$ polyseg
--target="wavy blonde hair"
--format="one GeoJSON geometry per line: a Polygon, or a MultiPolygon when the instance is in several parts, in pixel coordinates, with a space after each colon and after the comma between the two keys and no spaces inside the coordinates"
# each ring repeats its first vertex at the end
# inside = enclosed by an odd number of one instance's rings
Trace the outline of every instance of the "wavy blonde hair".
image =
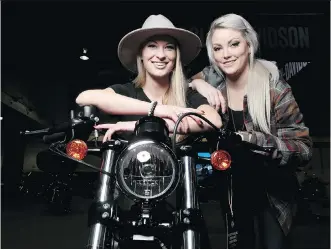
{"type": "Polygon", "coordinates": [[[270,91],[270,82],[277,82],[279,79],[279,71],[275,63],[273,62],[261,59],[257,59],[255,55],[259,48],[259,44],[257,32],[253,28],[246,19],[239,15],[230,13],[222,16],[213,21],[208,32],[206,40],[206,46],[209,59],[210,62],[220,76],[225,76],[216,63],[214,57],[212,42],[211,40],[215,30],[223,28],[228,29],[232,29],[240,31],[244,39],[246,40],[250,47],[249,64],[249,70],[247,88],[247,93],[248,107],[254,126],[261,131],[270,134],[270,114],[271,110],[270,91]]]}
{"type": "MultiPolygon", "coordinates": [[[[177,42],[176,47],[176,60],[175,65],[173,70],[170,74],[170,83],[169,87],[162,100],[162,104],[172,105],[177,106],[183,107],[187,107],[187,101],[186,94],[188,86],[186,83],[186,79],[183,71],[183,67],[181,61],[180,50],[177,42]]],[[[139,55],[137,57],[137,71],[138,73],[136,77],[133,81],[135,83],[135,87],[143,87],[146,82],[146,70],[144,66],[140,56],[142,48],[146,45],[147,41],[141,47],[139,55]]],[[[187,137],[184,135],[179,135],[176,137],[176,141],[180,141],[187,137]]]]}

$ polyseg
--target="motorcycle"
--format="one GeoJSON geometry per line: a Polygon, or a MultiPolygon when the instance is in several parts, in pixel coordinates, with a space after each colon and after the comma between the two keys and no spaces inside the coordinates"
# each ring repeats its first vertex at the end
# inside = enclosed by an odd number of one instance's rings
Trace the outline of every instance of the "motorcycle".
{"type": "MultiPolygon", "coordinates": [[[[58,127],[34,131],[25,131],[23,135],[44,135],[45,140],[54,141],[48,148],[54,153],[100,172],[100,182],[95,199],[90,208],[88,216],[89,236],[86,248],[179,248],[190,249],[207,248],[204,227],[204,221],[200,208],[198,179],[196,166],[197,162],[204,163],[210,163],[215,171],[224,171],[229,169],[231,165],[231,156],[227,150],[244,143],[239,135],[223,129],[219,129],[203,116],[193,113],[186,113],[181,115],[175,125],[173,136],[175,139],[178,126],[182,119],[188,115],[195,115],[207,122],[214,130],[203,135],[177,143],[170,138],[168,129],[163,119],[153,116],[146,116],[137,121],[134,132],[135,136],[131,141],[122,140],[117,134],[112,140],[102,143],[97,140],[99,136],[98,131],[92,128],[99,122],[95,107],[84,105],[76,115],[72,110],[70,122],[58,127]],[[83,158],[89,153],[102,154],[102,163],[100,168],[83,161],[83,158]],[[210,158],[199,157],[195,145],[207,138],[208,151],[212,152],[210,158]],[[86,141],[87,137],[78,132],[83,126],[85,135],[93,133],[95,137],[94,146],[88,147],[86,141]],[[125,209],[118,203],[122,196],[131,201],[130,209],[125,209]],[[168,199],[174,196],[176,201],[174,206],[168,199]],[[65,135],[65,139],[60,141],[59,137],[65,135]]],[[[250,149],[263,151],[265,153],[271,150],[249,144],[250,149]]]]}

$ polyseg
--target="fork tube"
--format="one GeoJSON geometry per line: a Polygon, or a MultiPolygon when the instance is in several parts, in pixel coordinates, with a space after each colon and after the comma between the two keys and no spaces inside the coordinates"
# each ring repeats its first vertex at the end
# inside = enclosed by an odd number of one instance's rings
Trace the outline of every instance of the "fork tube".
{"type": "MultiPolygon", "coordinates": [[[[97,195],[96,199],[96,203],[102,203],[106,202],[109,206],[113,206],[115,186],[115,178],[113,177],[115,170],[116,159],[115,156],[116,150],[115,146],[115,142],[110,141],[107,146],[103,153],[102,158],[102,162],[101,169],[106,172],[110,174],[110,176],[105,174],[100,173],[100,184],[97,195]]],[[[105,246],[106,236],[107,230],[107,226],[99,222],[96,222],[90,226],[90,230],[87,248],[96,249],[103,249],[105,246]]],[[[110,211],[112,211],[108,218],[112,218],[114,209],[111,207],[110,211]]]]}
{"type": "MultiPolygon", "coordinates": [[[[184,177],[183,175],[183,210],[188,209],[195,209],[199,210],[199,203],[197,197],[197,183],[196,174],[195,161],[193,156],[185,155],[180,158],[183,164],[184,177]]],[[[183,249],[196,249],[200,248],[200,234],[192,229],[188,229],[183,232],[183,249]]],[[[189,148],[185,150],[191,150],[190,146],[189,148]]]]}

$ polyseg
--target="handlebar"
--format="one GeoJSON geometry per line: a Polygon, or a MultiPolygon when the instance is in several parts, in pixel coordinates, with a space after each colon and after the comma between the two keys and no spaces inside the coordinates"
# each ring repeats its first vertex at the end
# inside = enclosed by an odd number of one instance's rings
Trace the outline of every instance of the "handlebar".
{"type": "Polygon", "coordinates": [[[71,119],[71,121],[69,122],[65,122],[53,127],[38,130],[30,131],[21,131],[20,134],[24,136],[27,135],[48,135],[58,133],[65,132],[77,126],[82,124],[86,124],[88,121],[89,120],[75,119],[71,119]]]}
{"type": "MultiPolygon", "coordinates": [[[[70,115],[70,121],[58,125],[53,127],[32,131],[22,131],[20,135],[43,135],[43,141],[47,143],[48,142],[52,142],[64,137],[68,131],[74,130],[78,126],[84,124],[91,123],[91,125],[99,121],[99,118],[95,115],[96,111],[96,107],[89,105],[80,108],[77,113],[76,118],[72,109],[70,115]]],[[[237,134],[231,131],[222,128],[220,129],[203,116],[192,112],[190,112],[180,115],[175,125],[174,132],[174,138],[176,137],[177,129],[179,124],[183,118],[189,115],[193,115],[199,117],[210,125],[215,131],[210,131],[203,133],[207,136],[198,136],[198,138],[188,143],[193,144],[201,139],[201,138],[209,136],[213,140],[223,141],[223,143],[231,144],[233,145],[240,144],[247,149],[259,151],[267,153],[271,153],[274,149],[273,147],[259,146],[248,142],[242,141],[241,137],[237,134]],[[215,132],[217,135],[215,138],[215,132]]],[[[174,151],[182,143],[177,143],[173,140],[172,147],[174,151]]],[[[124,140],[119,137],[115,135],[117,140],[124,144],[128,144],[128,140],[124,140]]]]}
{"type": "MultiPolygon", "coordinates": [[[[187,116],[192,115],[196,116],[200,118],[209,124],[214,130],[215,131],[211,131],[204,133],[215,141],[222,141],[223,145],[227,147],[231,147],[239,144],[245,148],[250,149],[248,150],[259,151],[265,153],[270,154],[275,148],[271,146],[261,146],[247,142],[242,140],[241,136],[236,133],[226,129],[222,128],[218,128],[212,123],[207,119],[201,115],[193,112],[189,112],[181,115],[178,119],[175,125],[174,132],[174,137],[176,136],[177,128],[182,119],[187,116]],[[215,138],[215,134],[217,135],[215,138]]],[[[175,140],[173,140],[173,144],[172,145],[174,151],[176,147],[176,145],[175,140]]]]}
{"type": "Polygon", "coordinates": [[[70,132],[74,133],[77,128],[84,124],[93,124],[99,121],[99,118],[95,114],[97,109],[93,106],[89,105],[88,106],[84,106],[79,109],[76,115],[72,109],[70,112],[70,121],[62,123],[53,127],[46,128],[32,131],[20,131],[20,135],[24,136],[35,135],[39,136],[43,136],[43,141],[46,143],[57,141],[66,136],[70,132]]]}
{"type": "Polygon", "coordinates": [[[81,124],[84,124],[88,122],[98,122],[99,118],[95,115],[96,111],[96,107],[95,107],[91,105],[87,105],[87,106],[80,107],[80,111],[79,109],[75,118],[75,113],[72,109],[70,112],[70,120],[69,122],[65,122],[56,126],[48,128],[38,130],[30,131],[21,131],[20,134],[23,135],[41,135],[52,134],[62,132],[66,132],[66,131],[75,127],[81,124]]]}
{"type": "Polygon", "coordinates": [[[71,123],[67,122],[63,123],[54,127],[46,128],[38,130],[30,131],[22,131],[19,133],[23,136],[28,135],[46,135],[53,134],[61,132],[65,132],[67,130],[71,127],[71,123]]]}
{"type": "Polygon", "coordinates": [[[66,134],[65,132],[58,132],[60,133],[56,133],[49,135],[45,135],[43,136],[43,140],[45,143],[49,143],[53,142],[58,141],[62,138],[63,138],[67,135],[66,134]]]}
{"type": "MultiPolygon", "coordinates": [[[[78,127],[84,124],[88,125],[89,129],[92,128],[93,124],[94,124],[100,120],[95,114],[95,107],[91,106],[80,107],[81,110],[77,113],[76,118],[73,111],[70,112],[70,122],[65,122],[54,127],[31,131],[22,131],[21,135],[25,136],[30,135],[43,135],[43,141],[47,143],[48,142],[56,142],[64,144],[65,140],[60,142],[60,138],[66,137],[67,133],[71,132],[77,136],[78,127]]],[[[273,147],[264,147],[253,144],[243,141],[239,135],[223,128],[219,129],[206,118],[198,114],[192,112],[188,112],[181,115],[176,122],[173,135],[176,139],[176,134],[179,124],[184,117],[190,115],[194,115],[200,118],[209,124],[215,131],[204,132],[204,136],[200,136],[192,142],[186,142],[186,146],[188,144],[192,145],[201,140],[201,138],[212,138],[207,140],[210,148],[211,145],[216,145],[216,143],[222,143],[221,148],[227,148],[228,146],[241,145],[246,148],[254,151],[258,151],[270,154],[274,149],[273,147]]],[[[98,145],[97,140],[95,140],[95,147],[88,150],[91,152],[100,152],[97,149],[102,145],[98,145]]],[[[129,142],[120,138],[116,136],[115,140],[119,140],[123,145],[127,145],[129,142]]],[[[176,152],[176,148],[182,143],[177,144],[174,139],[172,142],[173,151],[176,152]]],[[[204,161],[208,159],[199,159],[204,161]]]]}

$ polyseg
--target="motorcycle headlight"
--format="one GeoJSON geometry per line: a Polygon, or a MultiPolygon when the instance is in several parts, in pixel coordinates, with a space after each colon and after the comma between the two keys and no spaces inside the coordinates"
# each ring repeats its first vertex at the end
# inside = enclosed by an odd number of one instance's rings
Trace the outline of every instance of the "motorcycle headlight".
{"type": "Polygon", "coordinates": [[[136,141],[129,145],[120,155],[117,162],[116,171],[118,184],[125,193],[133,199],[154,199],[167,196],[174,190],[178,183],[179,179],[180,167],[172,151],[164,144],[151,140],[144,140],[136,141]]]}

